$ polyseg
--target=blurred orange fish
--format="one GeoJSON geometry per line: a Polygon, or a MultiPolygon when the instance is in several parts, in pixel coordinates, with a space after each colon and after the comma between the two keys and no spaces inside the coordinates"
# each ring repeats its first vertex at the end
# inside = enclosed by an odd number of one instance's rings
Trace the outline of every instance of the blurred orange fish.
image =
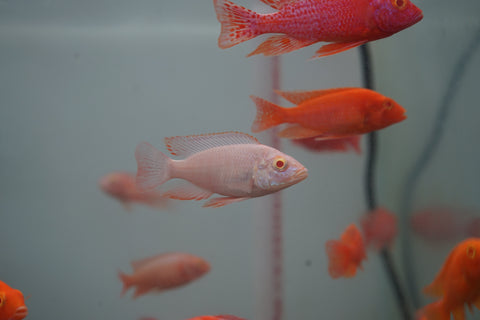
{"type": "Polygon", "coordinates": [[[113,172],[106,175],[99,179],[99,187],[106,193],[119,200],[127,211],[132,211],[131,204],[134,203],[139,203],[154,207],[163,209],[168,207],[168,198],[162,196],[160,192],[156,191],[143,193],[139,191],[136,186],[136,175],[132,173],[118,171],[120,172],[113,172]]]}
{"type": "Polygon", "coordinates": [[[422,19],[422,11],[408,0],[358,0],[354,1],[346,0],[260,0],[264,3],[279,11],[268,14],[259,14],[251,10],[246,9],[227,0],[213,0],[218,21],[221,23],[221,33],[218,40],[219,47],[225,49],[263,34],[274,33],[280,33],[280,35],[271,36],[249,55],[262,54],[267,56],[284,54],[321,41],[332,42],[320,48],[314,57],[319,57],[337,53],[360,45],[370,41],[387,37],[416,23],[422,19]]]}
{"type": "Polygon", "coordinates": [[[350,137],[342,138],[327,140],[318,140],[314,137],[301,139],[291,139],[292,143],[303,147],[308,150],[315,152],[345,152],[349,151],[353,149],[357,154],[361,154],[360,141],[361,135],[355,135],[350,137]]]}
{"type": "Polygon", "coordinates": [[[133,298],[136,298],[153,290],[160,291],[176,288],[187,284],[209,272],[210,268],[210,264],[202,258],[186,253],[175,252],[173,253],[166,253],[131,262],[134,273],[130,276],[119,271],[119,277],[123,283],[123,289],[121,295],[124,295],[130,287],[135,286],[136,288],[133,298]]]}
{"type": "Polygon", "coordinates": [[[232,315],[218,315],[216,316],[202,316],[189,319],[187,320],[246,320],[232,315]]]}
{"type": "Polygon", "coordinates": [[[326,242],[326,250],[329,260],[329,266],[328,268],[331,278],[345,277],[351,277],[355,276],[357,268],[361,268],[361,262],[366,258],[365,245],[361,234],[357,227],[353,224],[351,224],[346,229],[342,235],[340,240],[330,240],[326,242]]]}
{"type": "Polygon", "coordinates": [[[361,220],[361,224],[365,238],[366,246],[372,246],[374,249],[379,250],[390,246],[397,234],[397,221],[396,216],[385,208],[380,207],[364,215],[361,220]]]}
{"type": "Polygon", "coordinates": [[[175,187],[164,193],[166,197],[183,200],[196,200],[207,199],[214,193],[225,196],[211,199],[205,203],[203,207],[218,207],[240,201],[273,193],[293,185],[305,179],[308,175],[307,169],[295,159],[273,148],[260,144],[258,140],[248,134],[237,132],[224,132],[212,134],[170,137],[165,139],[166,146],[172,155],[184,157],[184,160],[173,160],[146,142],[142,142],[137,146],[135,154],[138,166],[137,177],[137,186],[144,190],[151,190],[171,179],[178,178],[184,180],[182,185],[175,187]]]}
{"type": "Polygon", "coordinates": [[[28,310],[25,304],[24,297],[21,291],[16,289],[12,288],[5,283],[0,280],[0,320],[20,320],[25,318],[28,314],[28,310]]]}
{"type": "Polygon", "coordinates": [[[443,266],[432,283],[424,288],[424,293],[430,296],[441,298],[437,301],[426,306],[418,312],[419,317],[428,320],[449,320],[452,313],[455,320],[464,320],[465,316],[464,303],[468,306],[471,312],[473,304],[480,309],[480,238],[469,238],[459,243],[450,253],[443,266]]]}
{"type": "Polygon", "coordinates": [[[291,123],[287,128],[279,132],[278,136],[293,139],[316,137],[316,139],[344,138],[349,136],[362,134],[381,129],[406,119],[405,110],[393,100],[369,89],[359,88],[337,88],[332,89],[309,91],[295,91],[291,92],[275,91],[280,95],[298,106],[291,108],[284,108],[255,96],[251,96],[257,108],[257,114],[252,126],[252,132],[259,132],[284,123],[291,123]]]}

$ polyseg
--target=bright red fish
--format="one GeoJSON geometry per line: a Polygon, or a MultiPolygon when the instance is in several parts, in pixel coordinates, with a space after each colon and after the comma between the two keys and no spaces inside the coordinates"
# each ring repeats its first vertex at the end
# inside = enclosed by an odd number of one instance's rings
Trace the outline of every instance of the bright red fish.
{"type": "Polygon", "coordinates": [[[321,41],[331,43],[323,46],[317,51],[313,58],[325,56],[341,52],[363,44],[367,42],[387,37],[413,25],[423,18],[422,11],[408,0],[334,0],[260,0],[278,11],[270,14],[259,14],[235,4],[227,0],[213,0],[218,20],[221,24],[221,31],[218,41],[219,48],[225,49],[262,34],[273,33],[280,33],[281,35],[271,36],[249,55],[262,54],[268,56],[284,54],[321,41]]]}
{"type": "Polygon", "coordinates": [[[246,320],[232,315],[218,315],[216,316],[201,316],[189,319],[187,320],[246,320]]]}
{"type": "Polygon", "coordinates": [[[206,274],[210,269],[210,264],[202,258],[186,253],[174,252],[172,253],[166,253],[131,262],[134,273],[130,276],[119,271],[119,277],[123,283],[123,289],[121,295],[125,294],[130,287],[135,286],[136,288],[133,298],[143,295],[153,290],[160,291],[176,288],[187,284],[206,274]]]}
{"type": "Polygon", "coordinates": [[[361,234],[358,228],[354,224],[350,224],[346,229],[339,240],[330,240],[326,242],[326,250],[329,260],[329,266],[328,268],[331,278],[345,277],[351,277],[355,276],[357,268],[361,268],[361,263],[366,257],[365,245],[361,234]]]}
{"type": "Polygon", "coordinates": [[[102,177],[99,181],[99,187],[106,193],[119,200],[127,211],[131,211],[131,203],[139,203],[154,207],[155,208],[165,209],[168,205],[168,198],[164,197],[159,191],[141,192],[136,188],[136,175],[128,172],[112,172],[102,177]]]}
{"type": "Polygon", "coordinates": [[[20,320],[25,318],[28,314],[28,310],[25,304],[24,297],[21,291],[16,289],[12,288],[5,283],[0,280],[0,320],[20,320]]]}
{"type": "Polygon", "coordinates": [[[301,146],[308,150],[315,152],[347,152],[353,149],[357,154],[361,154],[360,143],[361,135],[356,135],[350,137],[342,138],[327,140],[318,140],[314,137],[301,139],[292,139],[292,142],[297,145],[301,146]]]}
{"type": "Polygon", "coordinates": [[[397,234],[397,221],[396,216],[385,208],[380,207],[364,215],[361,220],[361,224],[365,238],[366,246],[372,246],[377,251],[390,246],[397,234]]]}
{"type": "Polygon", "coordinates": [[[284,123],[291,123],[288,127],[282,131],[278,135],[285,138],[296,139],[314,137],[321,139],[344,138],[349,136],[362,134],[381,129],[406,119],[405,110],[393,100],[369,89],[359,88],[338,88],[332,89],[309,91],[295,91],[291,92],[275,91],[280,95],[298,106],[291,108],[281,107],[255,96],[250,96],[257,106],[257,114],[251,128],[253,132],[259,132],[284,123]]]}
{"type": "Polygon", "coordinates": [[[473,304],[480,310],[480,238],[470,238],[461,242],[451,251],[442,268],[432,283],[424,288],[424,293],[430,296],[440,298],[438,301],[428,305],[419,311],[419,316],[427,320],[449,320],[452,313],[455,320],[465,320],[465,314],[464,306],[466,303],[471,312],[473,304]]]}

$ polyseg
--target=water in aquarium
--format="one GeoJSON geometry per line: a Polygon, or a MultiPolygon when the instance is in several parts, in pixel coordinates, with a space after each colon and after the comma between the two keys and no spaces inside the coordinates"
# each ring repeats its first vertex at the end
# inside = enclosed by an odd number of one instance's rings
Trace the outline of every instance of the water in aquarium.
{"type": "Polygon", "coordinates": [[[480,154],[478,147],[480,108],[474,93],[478,89],[480,65],[480,5],[479,1],[387,0],[260,0],[144,1],[0,0],[0,320],[43,319],[187,320],[450,319],[480,319],[480,154]]]}

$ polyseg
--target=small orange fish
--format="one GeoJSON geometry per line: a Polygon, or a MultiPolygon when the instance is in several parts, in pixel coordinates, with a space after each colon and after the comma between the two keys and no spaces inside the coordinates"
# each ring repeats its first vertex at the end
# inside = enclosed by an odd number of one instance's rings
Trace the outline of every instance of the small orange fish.
{"type": "Polygon", "coordinates": [[[369,89],[359,88],[338,88],[332,89],[309,91],[295,91],[291,92],[277,91],[275,92],[298,106],[291,108],[284,108],[255,96],[251,96],[257,108],[257,114],[252,126],[252,132],[259,132],[284,123],[291,123],[287,128],[279,132],[278,136],[293,139],[316,137],[316,139],[344,138],[349,136],[362,134],[381,129],[406,119],[405,110],[393,100],[369,89]]]}
{"type": "Polygon", "coordinates": [[[24,297],[21,291],[16,289],[12,288],[5,283],[0,280],[0,320],[20,320],[25,318],[28,314],[28,310],[25,304],[24,297]]]}
{"type": "Polygon", "coordinates": [[[328,270],[332,278],[347,277],[347,278],[355,276],[357,268],[361,268],[361,263],[366,257],[365,245],[361,234],[357,227],[353,224],[350,224],[346,229],[342,235],[340,240],[330,240],[326,242],[326,250],[329,260],[329,265],[328,270]]]}
{"type": "Polygon", "coordinates": [[[390,246],[397,234],[397,221],[396,216],[385,208],[380,207],[364,215],[361,220],[361,224],[365,238],[366,246],[372,246],[374,249],[379,250],[390,246]]]}
{"type": "Polygon", "coordinates": [[[254,51],[248,55],[263,54],[267,56],[284,54],[321,41],[332,43],[323,46],[318,50],[313,58],[330,55],[347,50],[371,41],[387,37],[413,25],[422,19],[422,11],[408,0],[354,0],[260,0],[264,3],[279,11],[269,14],[259,14],[251,10],[246,9],[227,0],[213,0],[218,21],[221,23],[221,33],[218,40],[218,46],[223,49],[228,48],[262,34],[281,33],[267,39],[254,51]]]}
{"type": "Polygon", "coordinates": [[[455,320],[465,320],[465,314],[464,306],[466,303],[471,312],[473,304],[480,310],[480,238],[468,238],[457,245],[451,252],[433,282],[424,288],[424,293],[430,296],[441,298],[437,301],[426,306],[418,312],[418,316],[428,320],[449,320],[452,313],[455,320]]]}
{"type": "Polygon", "coordinates": [[[295,144],[303,147],[308,150],[315,152],[347,152],[353,149],[357,154],[361,154],[360,141],[361,135],[355,135],[350,137],[342,138],[327,140],[318,140],[314,137],[301,139],[292,139],[291,141],[295,144]]]}
{"type": "Polygon", "coordinates": [[[257,139],[247,134],[239,132],[225,132],[221,133],[186,136],[180,136],[165,138],[166,146],[172,155],[184,157],[182,160],[173,160],[146,142],[141,143],[136,147],[135,155],[138,165],[137,178],[137,186],[143,190],[151,190],[171,179],[177,178],[184,180],[182,185],[177,186],[164,193],[166,197],[182,200],[200,200],[209,198],[212,194],[216,193],[224,196],[211,199],[205,203],[203,207],[218,207],[240,201],[273,193],[293,185],[307,178],[308,170],[294,158],[266,145],[262,145],[257,139]]]}
{"type": "Polygon", "coordinates": [[[127,211],[132,211],[131,204],[134,203],[140,203],[157,208],[163,209],[168,207],[168,198],[164,197],[159,191],[145,192],[140,192],[136,186],[136,175],[132,173],[118,171],[120,172],[113,172],[106,175],[99,179],[99,187],[106,193],[119,200],[127,211]]]}
{"type": "Polygon", "coordinates": [[[133,298],[136,298],[153,290],[160,291],[176,288],[187,284],[206,274],[210,269],[210,264],[202,258],[186,253],[175,252],[173,253],[166,253],[131,262],[134,273],[130,276],[119,271],[119,277],[123,283],[123,289],[121,295],[124,295],[130,287],[135,286],[136,288],[133,298]]]}
{"type": "Polygon", "coordinates": [[[218,315],[216,316],[201,316],[189,319],[187,320],[246,320],[232,315],[218,315]]]}

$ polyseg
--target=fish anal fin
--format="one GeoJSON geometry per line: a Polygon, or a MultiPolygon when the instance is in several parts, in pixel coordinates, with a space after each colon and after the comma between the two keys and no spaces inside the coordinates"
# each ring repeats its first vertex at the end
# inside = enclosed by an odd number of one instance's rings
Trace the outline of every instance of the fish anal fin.
{"type": "Polygon", "coordinates": [[[247,197],[216,197],[218,198],[213,198],[204,203],[203,207],[213,207],[215,208],[224,206],[233,203],[249,199],[251,199],[247,197]]]}
{"type": "Polygon", "coordinates": [[[316,40],[302,40],[291,37],[287,35],[276,35],[270,37],[259,45],[256,49],[246,56],[248,57],[253,55],[262,54],[266,56],[274,56],[284,54],[310,45],[316,42],[316,40]]]}
{"type": "Polygon", "coordinates": [[[344,92],[356,89],[357,88],[335,88],[331,89],[325,89],[306,91],[285,91],[275,90],[276,93],[285,99],[295,104],[299,104],[308,100],[322,96],[328,95],[334,93],[344,92]]]}
{"type": "Polygon", "coordinates": [[[317,130],[303,127],[303,126],[296,124],[289,126],[278,133],[278,136],[284,138],[295,139],[299,139],[319,136],[324,134],[324,131],[317,130]]]}
{"type": "Polygon", "coordinates": [[[367,42],[366,40],[361,40],[363,41],[344,42],[336,43],[332,43],[324,45],[318,50],[317,50],[315,54],[311,59],[313,59],[331,55],[342,52],[347,50],[361,45],[367,42]]]}
{"type": "Polygon", "coordinates": [[[175,186],[162,194],[164,197],[173,199],[182,200],[202,200],[208,198],[212,195],[212,192],[201,188],[193,184],[186,181],[181,181],[175,186]]]}
{"type": "Polygon", "coordinates": [[[215,147],[238,144],[259,144],[259,141],[254,137],[245,133],[234,131],[215,133],[185,136],[165,137],[165,143],[167,148],[172,155],[183,157],[187,157],[193,154],[215,147]]]}
{"type": "Polygon", "coordinates": [[[269,6],[275,9],[279,10],[289,3],[293,1],[294,0],[260,0],[260,1],[269,6]]]}

